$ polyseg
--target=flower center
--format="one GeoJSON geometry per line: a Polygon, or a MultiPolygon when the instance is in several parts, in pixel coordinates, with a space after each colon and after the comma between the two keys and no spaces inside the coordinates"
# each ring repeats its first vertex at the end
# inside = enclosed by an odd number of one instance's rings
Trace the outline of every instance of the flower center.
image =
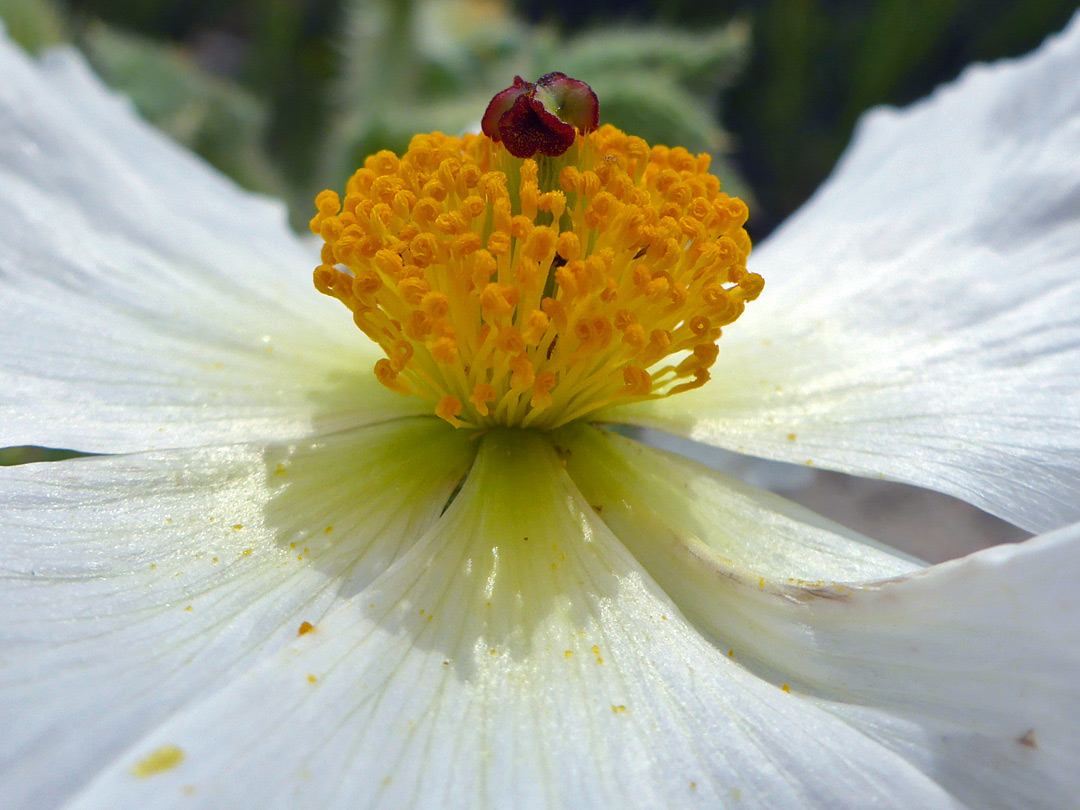
{"type": "Polygon", "coordinates": [[[609,406],[668,396],[704,385],[718,353],[716,340],[763,288],[762,278],[744,268],[751,244],[744,229],[746,204],[721,192],[719,179],[707,172],[710,157],[648,144],[607,125],[589,133],[575,132],[572,144],[560,155],[523,159],[486,135],[417,135],[401,158],[386,150],[369,157],[348,182],[344,202],[331,190],[318,194],[311,229],[326,241],[313,280],[318,291],[337,298],[353,312],[355,324],[387,354],[373,369],[380,383],[403,395],[416,395],[432,403],[436,414],[456,427],[519,426],[552,429],[609,406]]]}

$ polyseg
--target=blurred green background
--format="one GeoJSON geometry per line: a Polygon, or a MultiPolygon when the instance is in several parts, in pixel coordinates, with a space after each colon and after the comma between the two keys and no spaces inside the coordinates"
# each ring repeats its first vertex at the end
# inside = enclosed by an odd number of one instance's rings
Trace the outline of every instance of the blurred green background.
{"type": "Polygon", "coordinates": [[[969,62],[1025,53],[1068,21],[1076,0],[771,0],[756,2],[589,0],[148,0],[0,0],[0,13],[12,37],[33,51],[60,42],[74,42],[107,81],[131,96],[144,116],[250,188],[287,197],[299,225],[308,219],[313,194],[325,186],[339,187],[367,153],[385,147],[401,150],[416,131],[462,131],[476,126],[488,98],[519,73],[529,79],[556,68],[590,82],[600,93],[602,118],[650,139],[712,152],[720,178],[753,200],[752,235],[759,240],[808,196],[834,165],[861,111],[879,103],[906,104],[955,76],[969,62]]]}
{"type": "MultiPolygon", "coordinates": [[[[0,0],[0,14],[11,37],[33,52],[61,43],[74,43],[106,81],[131,97],[142,115],[245,186],[287,199],[298,229],[311,216],[313,194],[325,187],[341,188],[365,155],[383,147],[401,151],[415,131],[476,129],[488,99],[519,74],[529,79],[555,69],[590,82],[601,98],[601,119],[651,140],[712,153],[714,169],[729,190],[751,203],[750,234],[759,241],[814,191],[841,154],[857,118],[868,106],[909,103],[956,75],[967,63],[1026,53],[1065,24],[1077,7],[1073,0],[781,0],[722,2],[611,0],[215,0],[0,0]]],[[[0,464],[52,458],[38,449],[0,449],[0,464]]]]}

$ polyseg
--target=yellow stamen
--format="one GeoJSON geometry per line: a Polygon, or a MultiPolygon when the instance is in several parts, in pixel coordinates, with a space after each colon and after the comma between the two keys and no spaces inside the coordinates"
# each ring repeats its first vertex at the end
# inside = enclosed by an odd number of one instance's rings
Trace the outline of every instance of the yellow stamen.
{"type": "Polygon", "coordinates": [[[744,229],[746,204],[721,192],[719,180],[708,173],[709,156],[648,144],[607,125],[583,136],[561,157],[520,160],[484,135],[453,138],[438,133],[416,136],[401,159],[386,150],[370,157],[348,182],[344,201],[333,190],[319,193],[311,229],[325,239],[321,263],[314,273],[315,288],[349,306],[358,327],[387,353],[373,369],[379,382],[401,395],[417,395],[432,403],[434,413],[456,427],[482,428],[502,424],[551,429],[611,405],[664,397],[704,385],[717,356],[719,335],[763,289],[762,277],[745,270],[751,243],[744,229]]]}

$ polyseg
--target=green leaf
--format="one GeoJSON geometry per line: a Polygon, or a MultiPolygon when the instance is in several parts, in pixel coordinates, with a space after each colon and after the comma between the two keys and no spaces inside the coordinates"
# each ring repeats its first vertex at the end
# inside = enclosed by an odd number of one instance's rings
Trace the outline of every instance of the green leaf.
{"type": "Polygon", "coordinates": [[[558,58],[565,67],[557,68],[574,76],[615,75],[627,70],[663,72],[686,84],[705,89],[716,89],[728,84],[745,63],[749,48],[749,27],[740,20],[709,31],[696,33],[657,27],[627,27],[605,28],[581,34],[569,42],[558,58]]]}
{"type": "Polygon", "coordinates": [[[47,47],[64,41],[67,33],[67,25],[64,14],[60,6],[50,0],[0,0],[0,24],[6,31],[10,38],[31,53],[37,53],[47,47]]]}
{"type": "Polygon", "coordinates": [[[209,73],[178,48],[116,31],[102,24],[94,24],[87,29],[80,43],[96,71],[113,87],[130,96],[140,114],[181,143],[197,152],[218,168],[248,188],[279,195],[284,187],[281,178],[264,149],[267,111],[261,101],[229,80],[209,73]]]}

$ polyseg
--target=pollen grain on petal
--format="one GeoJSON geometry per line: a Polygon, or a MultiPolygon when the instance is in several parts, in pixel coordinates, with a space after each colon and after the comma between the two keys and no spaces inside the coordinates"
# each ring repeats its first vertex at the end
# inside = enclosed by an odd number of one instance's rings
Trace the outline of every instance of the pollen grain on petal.
{"type": "Polygon", "coordinates": [[[133,775],[139,778],[146,778],[170,771],[180,765],[185,758],[185,752],[180,748],[174,745],[163,745],[153,751],[137,763],[132,770],[133,775]]]}
{"type": "Polygon", "coordinates": [[[720,191],[720,181],[708,172],[708,157],[677,148],[651,146],[608,125],[575,136],[573,144],[561,155],[520,158],[486,135],[417,135],[401,157],[385,150],[370,157],[348,182],[343,198],[333,190],[319,193],[310,229],[324,238],[321,262],[313,274],[315,288],[347,305],[358,328],[382,348],[386,356],[375,364],[374,375],[390,391],[427,400],[433,413],[457,428],[511,425],[550,429],[615,405],[669,396],[705,385],[718,354],[717,339],[762,291],[763,279],[745,268],[751,245],[745,230],[746,205],[720,191]]]}

